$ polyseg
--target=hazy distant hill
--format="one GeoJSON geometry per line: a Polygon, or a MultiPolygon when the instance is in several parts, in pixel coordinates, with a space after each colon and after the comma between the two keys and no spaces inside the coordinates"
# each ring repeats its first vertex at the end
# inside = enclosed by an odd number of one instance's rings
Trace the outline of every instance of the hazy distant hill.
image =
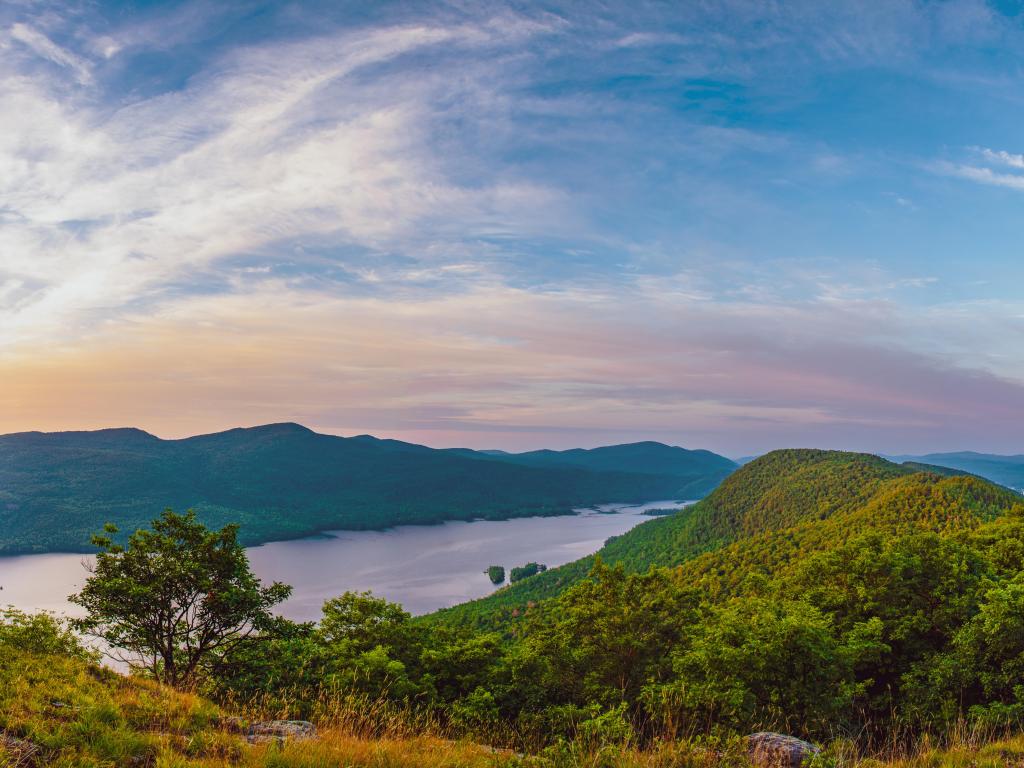
{"type": "Polygon", "coordinates": [[[683,501],[702,498],[738,467],[736,462],[706,450],[690,450],[653,441],[646,441],[591,449],[542,450],[520,453],[510,453],[502,451],[473,451],[466,449],[452,449],[457,454],[536,467],[573,467],[597,471],[623,471],[640,473],[669,475],[679,478],[679,488],[671,495],[683,501]]]}
{"type": "Polygon", "coordinates": [[[987,454],[965,451],[966,452],[937,453],[920,456],[907,456],[891,457],[896,461],[912,461],[943,466],[968,472],[1018,490],[1024,489],[1024,455],[1007,455],[987,454]]]}
{"type": "MultiPolygon", "coordinates": [[[[907,528],[940,528],[991,519],[1020,503],[1019,495],[979,478],[942,467],[892,463],[875,455],[821,450],[777,450],[741,466],[704,500],[669,516],[652,520],[608,541],[598,554],[607,563],[621,563],[630,570],[642,572],[653,566],[684,566],[692,569],[694,580],[714,578],[716,587],[752,572],[770,571],[813,550],[830,547],[852,535],[875,529],[891,532],[907,528]]],[[[555,596],[587,575],[595,558],[587,557],[508,586],[488,597],[439,612],[435,617],[448,622],[494,626],[539,600],[555,596]]]]}
{"type": "Polygon", "coordinates": [[[92,432],[24,433],[0,436],[0,553],[87,550],[89,536],[109,520],[129,531],[146,524],[164,508],[196,508],[208,524],[241,523],[243,540],[252,543],[336,528],[379,528],[397,524],[564,513],[573,507],[605,502],[674,498],[681,486],[679,474],[596,471],[571,465],[528,466],[367,436],[348,438],[318,434],[297,424],[277,424],[175,440],[162,440],[138,429],[115,429],[92,432]]]}

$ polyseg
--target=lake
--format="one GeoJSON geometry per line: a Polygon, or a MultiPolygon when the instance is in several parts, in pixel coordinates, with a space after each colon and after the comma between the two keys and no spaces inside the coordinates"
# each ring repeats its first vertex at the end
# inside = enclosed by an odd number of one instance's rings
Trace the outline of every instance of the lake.
{"type": "MultiPolygon", "coordinates": [[[[638,505],[609,504],[563,516],[521,518],[504,521],[449,522],[430,526],[402,526],[380,531],[336,531],[310,538],[269,543],[247,550],[254,572],[265,582],[277,580],[293,585],[293,596],[277,610],[292,620],[318,620],[323,601],[349,590],[370,590],[418,615],[487,595],[496,588],[483,572],[490,565],[504,565],[507,570],[534,560],[553,568],[597,551],[608,537],[619,535],[650,519],[645,510],[683,506],[678,501],[659,501],[638,505]]],[[[29,611],[45,610],[71,614],[75,612],[65,597],[79,589],[87,576],[84,566],[92,558],[78,554],[47,554],[0,558],[0,603],[29,611]]]]}

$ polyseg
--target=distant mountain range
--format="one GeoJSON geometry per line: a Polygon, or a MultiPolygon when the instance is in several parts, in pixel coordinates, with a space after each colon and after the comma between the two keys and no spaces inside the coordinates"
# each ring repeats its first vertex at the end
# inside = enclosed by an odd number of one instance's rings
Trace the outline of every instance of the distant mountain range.
{"type": "Polygon", "coordinates": [[[89,536],[109,521],[128,531],[147,525],[163,508],[195,508],[209,525],[240,523],[242,540],[250,544],[333,529],[371,529],[403,524],[555,514],[598,503],[700,498],[737,467],[733,461],[706,451],[692,451],[651,442],[575,451],[539,451],[522,454],[433,448],[365,435],[349,438],[318,434],[298,424],[285,423],[230,431],[178,440],[163,440],[138,429],[112,429],[89,432],[23,433],[0,436],[0,554],[53,551],[89,551],[89,536]]]}
{"type": "Polygon", "coordinates": [[[1024,455],[998,455],[964,451],[965,452],[936,453],[919,456],[899,456],[889,457],[894,461],[910,461],[942,466],[967,472],[1017,490],[1024,490],[1024,455]]]}
{"type": "Polygon", "coordinates": [[[673,496],[688,500],[703,498],[738,466],[736,462],[706,450],[689,450],[651,441],[641,442],[588,449],[552,450],[540,450],[521,453],[513,453],[497,450],[475,451],[467,449],[449,449],[451,453],[474,458],[480,458],[535,467],[573,467],[598,472],[613,471],[673,476],[679,479],[680,486],[673,496]]]}

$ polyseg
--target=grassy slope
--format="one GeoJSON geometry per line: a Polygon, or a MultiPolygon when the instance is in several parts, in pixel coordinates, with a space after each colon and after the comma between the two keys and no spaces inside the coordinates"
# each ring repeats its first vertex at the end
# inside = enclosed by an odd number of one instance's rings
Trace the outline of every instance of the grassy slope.
{"type": "MultiPolygon", "coordinates": [[[[122,677],[81,660],[6,650],[0,661],[0,735],[30,741],[42,749],[34,764],[66,768],[92,768],[130,766],[161,768],[332,768],[589,768],[604,766],[627,768],[735,768],[743,765],[741,744],[735,745],[720,757],[691,742],[661,743],[645,753],[612,745],[595,748],[571,744],[538,757],[521,757],[466,741],[453,741],[432,733],[408,731],[399,726],[359,726],[360,715],[348,720],[319,722],[319,739],[278,744],[250,745],[229,729],[222,710],[200,697],[178,693],[143,680],[122,677]]],[[[944,749],[923,747],[900,759],[862,759],[852,755],[844,741],[825,746],[829,764],[842,768],[998,768],[1024,763],[1024,739],[1018,737],[992,743],[972,743],[968,738],[944,749]]],[[[0,737],[0,766],[18,766],[19,754],[5,750],[0,737]]]]}
{"type": "Polygon", "coordinates": [[[298,536],[330,528],[362,529],[480,517],[495,518],[568,512],[572,507],[607,502],[671,498],[680,486],[678,476],[590,470],[571,466],[534,467],[495,461],[484,461],[397,441],[319,435],[298,425],[281,424],[166,442],[138,430],[109,430],[88,433],[20,434],[0,437],[0,553],[88,549],[89,536],[109,520],[129,531],[146,524],[164,508],[196,508],[207,525],[240,524],[245,543],[298,536]]]}
{"type": "MultiPolygon", "coordinates": [[[[77,659],[6,651],[0,663],[0,731],[9,736],[32,742],[42,749],[40,764],[55,766],[150,766],[168,768],[239,766],[243,768],[308,768],[333,766],[415,768],[432,765],[441,768],[498,768],[523,764],[518,760],[472,743],[455,743],[436,736],[388,733],[373,736],[335,724],[326,723],[318,740],[277,745],[248,745],[241,736],[229,730],[219,708],[200,697],[179,693],[144,680],[127,678],[77,659]]],[[[16,756],[0,747],[0,766],[17,765],[16,756]]]]}
{"type": "MultiPolygon", "coordinates": [[[[874,527],[894,531],[905,525],[952,525],[991,518],[1020,502],[1020,496],[978,478],[918,471],[918,466],[896,464],[872,455],[820,450],[783,450],[769,453],[740,468],[706,499],[671,516],[652,520],[609,542],[597,553],[605,562],[621,563],[630,570],[641,571],[653,566],[685,566],[687,577],[724,590],[729,584],[728,574],[746,574],[752,570],[766,572],[800,553],[827,546],[848,535],[874,527]]],[[[594,557],[588,557],[530,578],[484,598],[433,614],[430,620],[489,627],[501,626],[539,601],[553,596],[588,574],[594,557]]]]}

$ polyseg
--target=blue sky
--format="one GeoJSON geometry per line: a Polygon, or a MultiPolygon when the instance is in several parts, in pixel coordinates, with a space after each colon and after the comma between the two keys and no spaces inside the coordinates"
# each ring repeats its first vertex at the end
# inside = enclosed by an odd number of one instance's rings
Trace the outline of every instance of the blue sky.
{"type": "Polygon", "coordinates": [[[435,444],[528,449],[653,439],[740,454],[798,444],[892,452],[958,449],[1023,451],[1015,426],[1024,411],[1022,208],[1024,194],[1024,17],[1020,3],[948,2],[490,3],[55,3],[24,0],[0,8],[0,321],[0,430],[138,425],[167,437],[283,419],[342,434],[367,432],[435,444]]]}

